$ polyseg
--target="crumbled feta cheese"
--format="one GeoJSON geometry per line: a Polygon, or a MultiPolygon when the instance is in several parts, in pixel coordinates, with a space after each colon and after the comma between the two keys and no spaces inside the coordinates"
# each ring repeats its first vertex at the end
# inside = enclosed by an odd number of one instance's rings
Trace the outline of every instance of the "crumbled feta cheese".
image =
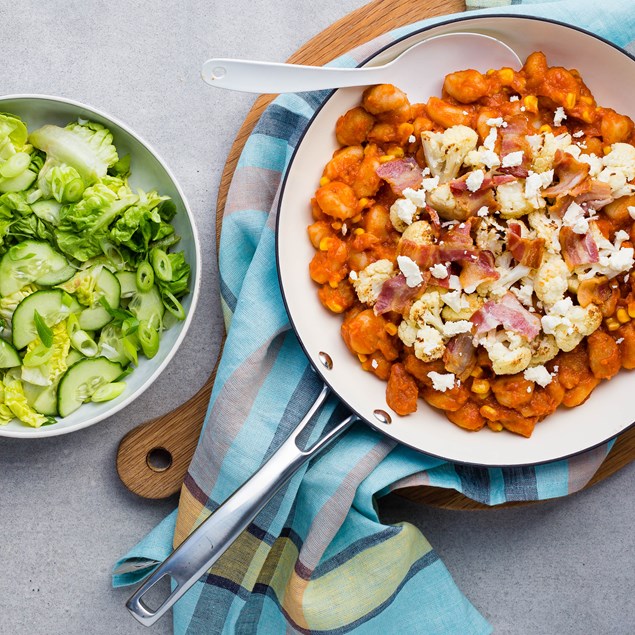
{"type": "Polygon", "coordinates": [[[511,288],[511,290],[516,296],[522,304],[528,307],[533,308],[532,304],[532,300],[534,289],[532,279],[528,277],[523,280],[523,284],[518,288],[511,288]]]}
{"type": "Polygon", "coordinates": [[[412,201],[407,198],[399,198],[393,204],[391,210],[396,212],[397,217],[407,225],[412,224],[414,216],[417,211],[417,206],[412,201]]]}
{"type": "Polygon", "coordinates": [[[463,109],[462,114],[467,116],[469,114],[468,111],[464,110],[463,109]]]}
{"type": "Polygon", "coordinates": [[[586,234],[589,229],[589,225],[588,220],[585,216],[585,210],[574,201],[568,206],[563,218],[563,225],[566,226],[571,227],[574,232],[578,234],[586,234]]]}
{"type": "Polygon", "coordinates": [[[433,177],[423,179],[421,184],[420,189],[426,192],[430,192],[439,186],[439,182],[440,178],[438,175],[433,177]]]}
{"type": "Polygon", "coordinates": [[[543,387],[545,387],[552,382],[552,376],[544,365],[538,365],[526,369],[523,374],[525,379],[529,381],[533,381],[543,387]]]}
{"type": "Polygon", "coordinates": [[[520,109],[521,112],[525,112],[526,111],[526,107],[525,106],[521,106],[520,109]]]}
{"type": "Polygon", "coordinates": [[[489,132],[483,143],[484,147],[488,150],[493,151],[496,143],[498,133],[496,127],[492,127],[489,132]]]}
{"type": "Polygon", "coordinates": [[[535,155],[541,148],[543,144],[543,136],[539,134],[534,135],[527,135],[525,138],[531,149],[535,155]]]}
{"type": "Polygon", "coordinates": [[[617,339],[616,338],[615,342],[617,345],[621,344],[624,340],[624,338],[622,337],[617,339]]]}
{"type": "Polygon", "coordinates": [[[428,373],[428,377],[430,378],[433,383],[433,389],[444,393],[446,390],[454,388],[456,378],[454,374],[450,373],[444,374],[433,371],[428,373]]]}
{"type": "Polygon", "coordinates": [[[446,266],[440,263],[438,263],[430,267],[430,272],[432,276],[438,279],[445,279],[448,275],[448,270],[446,266]]]}
{"type": "Polygon", "coordinates": [[[474,192],[478,191],[483,183],[485,176],[482,170],[478,169],[478,170],[471,171],[466,179],[466,184],[467,188],[470,192],[474,192]]]}
{"type": "Polygon", "coordinates": [[[472,331],[473,323],[467,320],[459,320],[457,321],[449,321],[445,323],[443,329],[443,335],[447,337],[452,337],[459,334],[464,333],[469,333],[472,331]]]}
{"type": "Polygon", "coordinates": [[[407,199],[417,207],[420,208],[424,208],[426,205],[426,194],[425,190],[415,190],[411,188],[407,188],[403,190],[403,196],[407,199]]]}
{"type": "Polygon", "coordinates": [[[489,214],[489,210],[487,206],[483,206],[477,211],[476,215],[480,217],[487,217],[489,214]]]}
{"type": "Polygon", "coordinates": [[[456,290],[460,290],[462,287],[459,276],[455,275],[451,275],[449,279],[449,288],[452,289],[456,290]]]}
{"type": "Polygon", "coordinates": [[[580,138],[584,136],[584,131],[580,130],[572,134],[572,137],[576,138],[580,138]]]}
{"type": "Polygon", "coordinates": [[[501,167],[505,168],[510,167],[520,166],[523,161],[524,155],[523,151],[516,151],[508,154],[503,157],[501,167]]]}
{"type": "Polygon", "coordinates": [[[620,248],[621,244],[625,241],[631,240],[630,239],[630,237],[628,233],[624,230],[619,230],[615,233],[614,238],[616,248],[620,248]]]}
{"type": "Polygon", "coordinates": [[[520,97],[517,95],[511,95],[509,99],[510,102],[514,102],[519,101],[520,97]]]}
{"type": "Polygon", "coordinates": [[[343,223],[341,228],[341,232],[343,236],[346,236],[348,231],[348,227],[347,227],[346,223],[343,223]]]}
{"type": "Polygon", "coordinates": [[[358,275],[356,271],[352,270],[351,270],[349,274],[349,278],[352,280],[358,280],[358,275]]]}
{"type": "Polygon", "coordinates": [[[443,294],[442,299],[444,303],[452,309],[455,313],[460,313],[462,309],[470,307],[468,300],[462,294],[460,289],[457,289],[450,292],[443,294]]]}
{"type": "Polygon", "coordinates": [[[561,126],[563,121],[568,118],[567,117],[563,107],[558,107],[555,112],[553,122],[556,127],[561,126]]]}
{"type": "Polygon", "coordinates": [[[504,121],[502,117],[498,117],[496,118],[491,118],[485,121],[488,126],[497,127],[502,127],[505,122],[504,121]]]}
{"type": "Polygon", "coordinates": [[[423,281],[422,275],[418,265],[410,258],[406,256],[397,256],[398,267],[406,278],[406,282],[409,287],[415,287],[423,281]]]}
{"type": "Polygon", "coordinates": [[[409,143],[415,143],[416,139],[417,138],[413,135],[410,135],[408,139],[409,143]]]}
{"type": "Polygon", "coordinates": [[[371,367],[374,369],[377,369],[379,365],[376,359],[372,359],[371,363],[371,367]]]}
{"type": "Polygon", "coordinates": [[[424,177],[424,178],[430,175],[431,173],[431,172],[429,167],[425,167],[422,171],[422,177],[424,177]]]}

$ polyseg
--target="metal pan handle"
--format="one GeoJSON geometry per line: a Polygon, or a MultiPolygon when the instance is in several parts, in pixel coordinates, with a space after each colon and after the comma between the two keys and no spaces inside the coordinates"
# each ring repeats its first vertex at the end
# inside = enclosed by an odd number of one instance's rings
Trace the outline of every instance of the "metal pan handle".
{"type": "Polygon", "coordinates": [[[323,450],[358,418],[354,415],[347,417],[311,447],[305,450],[298,449],[297,440],[299,435],[322,405],[330,391],[325,385],[320,394],[298,426],[266,463],[235,492],[192,533],[142,584],[130,598],[126,605],[131,614],[143,625],[150,626],[163,616],[174,604],[222,555],[279,489],[299,468],[303,463],[323,450]],[[141,599],[164,576],[170,576],[174,588],[156,610],[151,609],[141,599]]]}

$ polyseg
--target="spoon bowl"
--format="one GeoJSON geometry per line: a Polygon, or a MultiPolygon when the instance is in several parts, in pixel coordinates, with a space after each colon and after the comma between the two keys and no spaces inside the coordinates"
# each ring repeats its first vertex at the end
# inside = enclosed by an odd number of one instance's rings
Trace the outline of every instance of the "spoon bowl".
{"type": "Polygon", "coordinates": [[[385,65],[365,68],[336,68],[218,58],[209,59],[202,65],[202,78],[209,84],[218,88],[255,93],[289,93],[388,83],[395,84],[407,93],[412,101],[423,100],[438,91],[440,83],[447,74],[460,69],[473,68],[483,73],[492,68],[510,67],[518,70],[522,65],[520,58],[508,45],[493,37],[479,33],[459,32],[432,37],[413,46],[385,65]]]}

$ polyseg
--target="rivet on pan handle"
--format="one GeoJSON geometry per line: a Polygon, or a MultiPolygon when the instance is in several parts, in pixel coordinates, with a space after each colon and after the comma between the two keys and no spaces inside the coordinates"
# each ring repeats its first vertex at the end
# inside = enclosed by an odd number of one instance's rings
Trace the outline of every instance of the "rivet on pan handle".
{"type": "Polygon", "coordinates": [[[346,418],[308,449],[300,450],[297,445],[297,438],[323,404],[329,393],[329,389],[325,385],[316,401],[291,435],[260,469],[197,528],[142,584],[127,602],[126,606],[133,616],[143,625],[150,626],[163,616],[184,593],[216,562],[284,483],[288,481],[303,463],[323,450],[357,419],[354,414],[346,418]],[[171,578],[173,590],[157,609],[153,610],[144,603],[142,598],[155,584],[166,576],[171,578]]]}

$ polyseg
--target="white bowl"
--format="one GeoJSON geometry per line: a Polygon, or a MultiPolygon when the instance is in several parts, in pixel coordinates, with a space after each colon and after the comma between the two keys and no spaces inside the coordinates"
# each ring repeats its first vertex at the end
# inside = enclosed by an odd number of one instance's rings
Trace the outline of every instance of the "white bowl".
{"type": "MultiPolygon", "coordinates": [[[[450,423],[443,414],[421,401],[415,414],[403,417],[393,412],[385,402],[386,383],[361,370],[357,361],[346,348],[340,334],[341,318],[323,308],[317,297],[317,286],[310,281],[307,267],[315,252],[306,235],[306,227],[311,222],[309,202],[316,188],[324,166],[338,147],[334,133],[336,118],[360,103],[363,87],[336,90],[326,101],[310,122],[292,158],[283,188],[279,211],[277,248],[281,286],[290,317],[307,355],[324,381],[334,389],[353,411],[378,430],[404,444],[431,455],[452,461],[489,466],[516,466],[542,463],[569,456],[597,446],[627,429],[635,420],[635,403],[632,398],[635,382],[633,371],[622,371],[609,382],[603,381],[585,404],[572,409],[560,408],[536,426],[533,436],[528,439],[507,432],[495,434],[486,428],[476,433],[470,433],[450,423]],[[385,426],[375,414],[376,408],[389,413],[393,423],[385,426]],[[328,370],[320,361],[321,351],[329,354],[334,365],[328,370]]],[[[476,32],[496,37],[508,45],[524,60],[532,51],[543,50],[550,64],[578,69],[600,105],[610,107],[635,119],[635,83],[625,80],[635,76],[635,60],[625,52],[602,39],[568,25],[536,18],[509,16],[466,17],[421,30],[387,46],[363,65],[386,64],[415,43],[433,36],[454,32],[476,32]]],[[[425,101],[430,95],[417,93],[419,74],[435,72],[432,59],[428,69],[415,68],[399,77],[404,81],[396,84],[408,93],[412,102],[425,101]]],[[[477,57],[470,57],[463,68],[480,66],[477,57]]],[[[436,94],[440,94],[443,78],[439,76],[436,94]]]]}
{"type": "Polygon", "coordinates": [[[115,145],[121,156],[131,154],[131,186],[149,190],[156,190],[161,194],[170,196],[177,208],[177,213],[172,223],[181,239],[176,248],[184,251],[186,260],[191,265],[190,292],[181,300],[187,317],[163,333],[159,351],[153,359],[140,358],[138,368],[126,378],[127,388],[121,396],[111,401],[102,403],[87,403],[70,415],[49,426],[33,428],[15,420],[4,426],[0,426],[0,436],[23,438],[39,438],[69,433],[92,425],[117,413],[144,392],[159,375],[176,353],[190,325],[198,298],[200,279],[200,246],[194,219],[184,194],[171,171],[155,150],[123,123],[97,109],[69,99],[44,95],[11,95],[0,97],[0,111],[16,114],[27,124],[29,132],[47,123],[64,126],[80,117],[104,124],[113,133],[115,145]]]}

